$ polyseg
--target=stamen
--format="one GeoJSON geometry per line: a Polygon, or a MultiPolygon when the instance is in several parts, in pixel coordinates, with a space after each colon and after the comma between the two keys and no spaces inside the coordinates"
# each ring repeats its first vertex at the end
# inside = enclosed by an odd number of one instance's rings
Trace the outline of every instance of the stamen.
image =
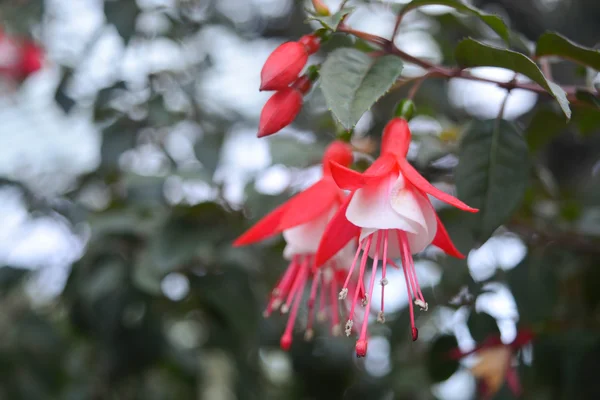
{"type": "Polygon", "coordinates": [[[398,237],[401,242],[401,247],[403,252],[406,252],[407,256],[407,261],[408,263],[405,267],[409,275],[413,289],[414,297],[420,300],[424,304],[426,304],[420,288],[416,274],[414,263],[410,249],[410,245],[405,231],[399,231],[398,237]]]}
{"type": "Polygon", "coordinates": [[[386,276],[387,261],[388,239],[388,230],[383,230],[383,243],[382,266],[382,278],[380,282],[381,286],[381,303],[380,312],[377,319],[379,322],[383,323],[385,322],[384,313],[384,291],[385,287],[388,283],[386,276]],[[382,317],[380,319],[379,315],[382,317]]]}
{"type": "Polygon", "coordinates": [[[340,291],[338,299],[341,300],[345,300],[347,296],[348,290],[348,288],[344,288],[340,291]]]}
{"type": "Polygon", "coordinates": [[[348,319],[345,326],[345,332],[346,336],[350,336],[352,331],[353,324],[353,320],[352,319],[348,319]]]}
{"type": "Polygon", "coordinates": [[[399,230],[398,237],[400,246],[402,262],[403,266],[402,270],[404,274],[407,292],[409,309],[410,319],[411,328],[413,341],[415,341],[418,336],[418,332],[415,326],[414,314],[413,305],[413,296],[412,289],[406,267],[408,264],[407,258],[410,257],[405,250],[402,238],[406,239],[405,235],[402,237],[399,230]]]}
{"type": "MultiPolygon", "coordinates": [[[[338,299],[342,300],[346,298],[348,284],[350,280],[358,260],[358,259],[361,249],[363,243],[359,242],[355,255],[345,281],[343,287],[342,291],[340,292],[340,298],[338,299]],[[343,296],[342,293],[343,292],[344,292],[343,296]]],[[[365,240],[362,241],[365,242],[365,240]]]]}
{"type": "Polygon", "coordinates": [[[332,276],[330,284],[330,299],[331,305],[330,303],[331,321],[331,334],[336,336],[336,333],[339,334],[339,318],[338,303],[338,299],[336,298],[336,294],[338,290],[337,282],[334,276],[333,278],[332,276]]]}
{"type": "Polygon", "coordinates": [[[314,331],[311,329],[307,329],[304,335],[305,342],[306,341],[311,341],[313,339],[314,335],[314,331]]]}
{"type": "Polygon", "coordinates": [[[289,290],[296,276],[298,271],[297,271],[300,266],[300,260],[301,256],[295,255],[292,260],[282,277],[273,290],[272,293],[274,297],[284,297],[289,290]]]}
{"type": "Polygon", "coordinates": [[[382,324],[385,323],[385,316],[383,311],[379,311],[377,317],[377,322],[382,323],[382,324]]]}
{"type": "MultiPolygon", "coordinates": [[[[315,309],[315,303],[318,285],[320,279],[321,271],[317,270],[313,276],[311,287],[310,296],[308,302],[308,310],[307,328],[307,332],[312,331],[315,309]]],[[[313,260],[314,262],[314,257],[313,260]]]]}
{"type": "Polygon", "coordinates": [[[301,280],[304,275],[305,271],[308,272],[308,268],[309,256],[305,256],[304,261],[300,265],[300,270],[297,275],[289,292],[285,303],[281,307],[281,313],[286,314],[289,310],[296,293],[298,292],[300,286],[301,280]]]}
{"type": "Polygon", "coordinates": [[[361,286],[360,284],[364,279],[364,272],[368,256],[368,254],[372,240],[373,235],[369,235],[364,241],[366,241],[361,259],[359,274],[358,284],[355,290],[354,296],[349,316],[349,320],[353,320],[355,308],[358,298],[359,294],[359,290],[361,286]]]}
{"type": "MultiPolygon", "coordinates": [[[[356,346],[356,352],[359,357],[365,356],[366,352],[367,344],[367,340],[366,336],[368,324],[368,319],[369,314],[367,309],[364,317],[361,330],[359,339],[356,346]],[[360,341],[364,341],[364,345],[360,341]]],[[[372,297],[374,288],[376,274],[379,256],[379,252],[376,251],[374,255],[370,280],[369,285],[369,291],[367,296],[370,302],[372,297]]],[[[375,244],[377,251],[379,249],[381,241],[381,233],[378,231],[375,244]]]]}
{"type": "Polygon", "coordinates": [[[286,325],[286,328],[282,337],[280,343],[281,348],[286,351],[290,348],[292,341],[292,334],[298,311],[301,301],[303,297],[303,292],[304,288],[307,278],[308,272],[308,268],[304,268],[300,271],[299,278],[300,284],[298,285],[300,288],[294,298],[293,306],[286,325]]]}
{"type": "Polygon", "coordinates": [[[325,309],[326,305],[326,285],[324,277],[324,274],[320,273],[320,283],[319,298],[320,296],[319,305],[319,311],[317,315],[317,317],[318,321],[323,322],[326,320],[326,313],[325,309]]]}

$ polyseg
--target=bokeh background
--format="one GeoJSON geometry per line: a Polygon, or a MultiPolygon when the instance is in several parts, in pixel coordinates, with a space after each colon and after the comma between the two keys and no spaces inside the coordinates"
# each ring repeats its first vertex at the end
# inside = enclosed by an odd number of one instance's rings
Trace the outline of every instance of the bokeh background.
{"type": "MultiPolygon", "coordinates": [[[[566,126],[552,102],[531,92],[512,91],[504,115],[524,128],[533,159],[530,187],[516,216],[484,243],[477,243],[465,228],[460,211],[440,208],[440,213],[458,247],[469,255],[466,260],[450,259],[433,250],[417,256],[417,270],[431,309],[419,315],[420,339],[411,342],[402,272],[390,275],[388,323],[373,327],[367,358],[355,358],[352,338],[332,338],[321,328],[312,342],[305,342],[300,331],[289,354],[278,349],[285,317],[261,317],[269,290],[285,268],[282,238],[249,248],[233,249],[230,241],[264,214],[319,177],[321,151],[339,133],[318,88],[311,92],[296,122],[272,138],[256,139],[259,113],[269,94],[259,92],[259,71],[275,46],[318,28],[305,22],[308,0],[5,0],[0,3],[2,31],[40,43],[46,53],[43,67],[20,83],[3,78],[0,98],[0,399],[148,399],[261,399],[476,399],[476,381],[469,368],[477,362],[476,355],[456,365],[440,357],[439,335],[452,335],[464,352],[495,332],[510,343],[521,328],[534,329],[537,337],[517,354],[526,399],[599,399],[600,390],[600,111],[583,109],[577,122],[566,126]]],[[[507,91],[488,84],[461,80],[424,82],[415,99],[420,113],[411,122],[414,138],[409,157],[425,175],[451,192],[460,133],[472,118],[495,118],[507,91]]],[[[513,29],[533,41],[545,30],[555,30],[584,45],[593,46],[600,40],[600,3],[596,0],[481,0],[473,4],[502,16],[513,29]]],[[[394,40],[402,50],[437,63],[452,65],[452,50],[459,39],[468,35],[493,41],[493,35],[477,20],[462,17],[445,7],[430,6],[408,14],[394,40]]],[[[372,155],[395,102],[407,95],[401,86],[363,116],[355,131],[354,146],[372,155]]],[[[349,1],[358,7],[346,22],[354,28],[389,37],[395,16],[388,1],[349,1]]],[[[596,75],[565,62],[551,65],[556,82],[584,85],[596,75]]],[[[310,61],[319,63],[331,48],[355,45],[350,37],[337,35],[310,61]]],[[[481,67],[473,73],[509,81],[513,72],[481,67]]],[[[422,73],[417,66],[406,65],[405,78],[422,73]]],[[[494,398],[514,398],[506,386],[494,398]]],[[[334,11],[341,1],[325,1],[334,11]]]]}

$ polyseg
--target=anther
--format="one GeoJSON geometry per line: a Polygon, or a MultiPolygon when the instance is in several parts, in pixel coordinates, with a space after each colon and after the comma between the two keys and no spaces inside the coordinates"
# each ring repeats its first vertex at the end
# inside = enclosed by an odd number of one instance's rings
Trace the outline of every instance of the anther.
{"type": "Polygon", "coordinates": [[[385,316],[383,311],[379,311],[377,317],[377,322],[382,323],[382,324],[385,323],[385,316]]]}
{"type": "Polygon", "coordinates": [[[331,331],[332,336],[336,336],[336,337],[341,335],[341,328],[339,324],[336,324],[332,326],[331,331]]]}
{"type": "Polygon", "coordinates": [[[305,342],[306,341],[311,341],[313,339],[314,335],[314,331],[311,329],[307,329],[304,335],[305,342]]]}
{"type": "Polygon", "coordinates": [[[339,300],[343,300],[346,299],[348,293],[348,289],[346,288],[344,288],[340,291],[339,296],[339,300]]]}
{"type": "Polygon", "coordinates": [[[419,299],[417,299],[414,301],[415,305],[416,305],[420,307],[421,311],[428,311],[428,303],[421,300],[419,299]]]}
{"type": "Polygon", "coordinates": [[[352,331],[353,323],[353,319],[352,321],[351,319],[347,321],[345,327],[345,332],[346,336],[350,336],[352,331]]]}

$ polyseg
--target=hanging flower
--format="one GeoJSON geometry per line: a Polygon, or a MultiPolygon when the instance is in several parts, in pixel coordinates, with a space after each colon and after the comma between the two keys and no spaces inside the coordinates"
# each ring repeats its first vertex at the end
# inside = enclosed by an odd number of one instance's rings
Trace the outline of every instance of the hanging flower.
{"type": "MultiPolygon", "coordinates": [[[[313,334],[313,323],[318,303],[318,313],[321,319],[325,319],[328,312],[331,326],[331,333],[335,335],[340,332],[338,303],[337,294],[341,287],[341,281],[346,275],[346,271],[342,269],[349,261],[354,253],[353,244],[342,246],[320,269],[315,262],[315,254],[328,221],[344,200],[344,192],[338,188],[331,176],[331,163],[347,166],[352,162],[352,154],[350,146],[338,140],[329,146],[323,157],[323,177],[316,183],[267,215],[234,242],[234,246],[246,245],[260,241],[277,234],[282,233],[287,243],[284,253],[285,257],[290,260],[290,264],[272,291],[265,313],[265,317],[278,309],[284,314],[289,313],[287,325],[281,340],[281,346],[285,351],[290,348],[292,341],[292,334],[300,305],[304,296],[304,289],[310,285],[306,338],[310,339],[313,334]]],[[[349,286],[354,287],[352,281],[349,286]]]]}
{"type": "Polygon", "coordinates": [[[309,91],[311,86],[311,81],[308,76],[304,76],[297,79],[291,86],[276,92],[267,102],[264,106],[261,113],[259,123],[258,137],[264,137],[275,133],[292,123],[302,108],[303,100],[303,95],[309,91]]]}
{"type": "MultiPolygon", "coordinates": [[[[417,340],[418,332],[414,322],[413,300],[423,311],[428,308],[417,279],[412,254],[422,251],[430,244],[437,246],[448,254],[459,258],[463,257],[453,244],[427,196],[431,195],[462,210],[473,212],[478,211],[434,187],[414,169],[406,159],[411,137],[407,121],[402,118],[394,118],[388,123],[383,132],[381,156],[362,174],[330,161],[333,178],[340,188],[352,191],[326,228],[316,256],[316,261],[319,266],[329,259],[350,241],[358,237],[359,245],[348,273],[350,276],[359,264],[359,281],[363,280],[369,256],[373,260],[366,301],[370,304],[374,288],[376,272],[379,260],[382,268],[381,289],[381,305],[377,320],[384,322],[384,289],[387,284],[386,269],[388,265],[394,265],[392,259],[401,258],[409,300],[409,307],[413,340],[417,340]]],[[[356,290],[352,293],[345,285],[339,295],[340,300],[346,298],[350,292],[352,306],[346,326],[346,335],[351,334],[355,307],[360,295],[356,290]]],[[[364,319],[356,346],[357,356],[365,356],[367,349],[367,320],[364,319]]]]}
{"type": "Polygon", "coordinates": [[[515,353],[524,346],[532,341],[534,334],[529,330],[520,330],[511,344],[504,344],[499,335],[491,336],[473,350],[464,353],[457,349],[450,352],[449,356],[453,359],[459,359],[475,353],[478,357],[477,363],[470,369],[472,373],[479,382],[479,392],[483,398],[487,399],[494,395],[501,387],[505,381],[515,396],[521,396],[522,389],[516,368],[514,364],[515,353]]]}
{"type": "Polygon", "coordinates": [[[261,91],[280,90],[287,88],[290,84],[296,80],[308,61],[308,56],[317,52],[320,46],[320,39],[314,34],[302,36],[297,42],[288,42],[284,43],[275,49],[267,59],[261,71],[261,91]]]}

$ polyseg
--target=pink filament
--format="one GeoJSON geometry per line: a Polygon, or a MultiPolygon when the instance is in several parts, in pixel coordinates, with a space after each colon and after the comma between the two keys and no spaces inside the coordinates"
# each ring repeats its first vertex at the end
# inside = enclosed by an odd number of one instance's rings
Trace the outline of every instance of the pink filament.
{"type": "Polygon", "coordinates": [[[288,293],[285,305],[289,309],[294,298],[299,289],[302,282],[302,278],[306,269],[308,272],[308,262],[309,258],[307,255],[304,260],[300,266],[300,270],[297,274],[290,291],[288,293]]]}
{"type": "Polygon", "coordinates": [[[313,277],[311,288],[310,296],[308,302],[308,309],[309,309],[307,325],[307,330],[311,330],[312,328],[314,318],[315,304],[316,296],[317,292],[318,284],[320,280],[321,271],[317,271],[313,277]]]}
{"type": "Polygon", "coordinates": [[[383,234],[384,238],[383,239],[383,244],[382,267],[382,274],[381,297],[381,311],[383,314],[384,310],[384,294],[385,284],[382,282],[385,282],[386,276],[386,269],[388,261],[387,257],[388,243],[388,230],[385,230],[383,234]]]}
{"type": "MultiPolygon", "coordinates": [[[[356,287],[352,302],[352,304],[348,320],[352,320],[354,316],[355,307],[357,302],[360,289],[362,285],[361,284],[364,278],[364,272],[365,268],[372,239],[372,235],[362,241],[366,241],[363,251],[363,254],[361,260],[359,272],[359,277],[358,281],[359,283],[356,287]]],[[[354,267],[354,263],[349,273],[349,277],[354,267]]],[[[348,276],[347,282],[349,278],[348,276]]]]}
{"type": "Polygon", "coordinates": [[[299,276],[299,283],[298,285],[299,289],[294,297],[294,303],[286,325],[286,328],[282,337],[282,343],[287,343],[291,344],[292,333],[297,315],[298,310],[303,296],[304,287],[306,283],[308,272],[308,267],[304,267],[300,272],[298,276],[299,276]]]}
{"type": "MultiPolygon", "coordinates": [[[[372,268],[369,286],[368,299],[367,307],[370,307],[374,286],[379,255],[379,251],[381,240],[381,234],[379,230],[376,239],[376,251],[373,259],[372,268]]],[[[368,311],[365,311],[365,315],[363,321],[361,330],[359,340],[366,340],[366,335],[368,323],[368,311]]]]}
{"type": "Polygon", "coordinates": [[[409,263],[408,258],[412,257],[409,252],[408,254],[404,245],[407,238],[403,231],[399,231],[398,236],[399,246],[401,250],[402,261],[403,267],[402,269],[405,277],[408,299],[410,318],[411,330],[413,333],[413,341],[414,339],[414,332],[416,331],[414,314],[413,305],[413,288],[412,290],[410,279],[407,272],[409,263]]]}

